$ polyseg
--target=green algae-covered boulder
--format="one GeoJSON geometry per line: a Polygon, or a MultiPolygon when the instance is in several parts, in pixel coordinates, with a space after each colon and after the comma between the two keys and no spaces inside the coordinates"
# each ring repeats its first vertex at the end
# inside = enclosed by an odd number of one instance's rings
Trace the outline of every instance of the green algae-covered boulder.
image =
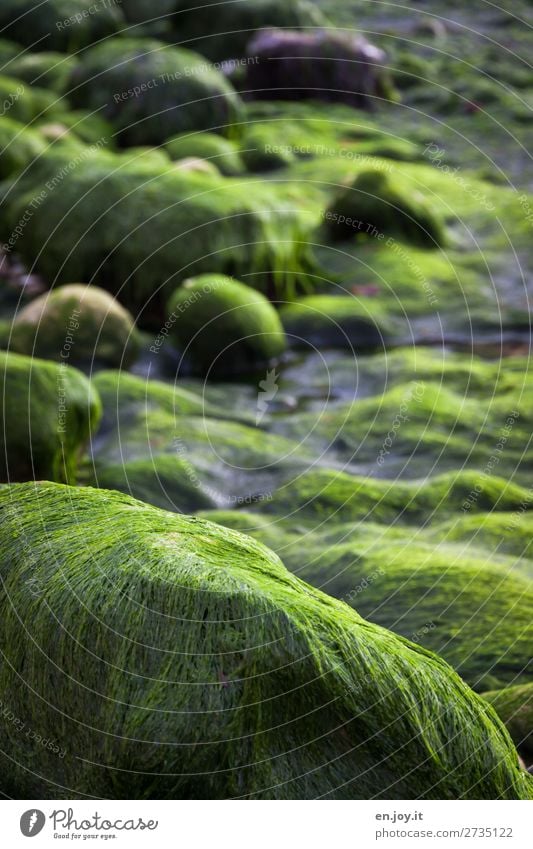
{"type": "Polygon", "coordinates": [[[385,572],[352,601],[361,615],[438,653],[477,691],[502,687],[515,681],[522,683],[532,678],[531,646],[533,642],[533,623],[530,616],[533,605],[533,582],[529,579],[509,572],[508,568],[481,562],[471,563],[457,551],[452,559],[440,558],[430,549],[414,564],[405,548],[387,553],[386,546],[377,560],[385,572]]]}
{"type": "Polygon", "coordinates": [[[51,90],[60,95],[65,92],[69,77],[79,60],[74,56],[68,55],[57,52],[50,51],[41,53],[24,53],[9,63],[8,70],[10,75],[22,80],[29,85],[34,85],[51,90]]]}
{"type": "Polygon", "coordinates": [[[3,37],[39,51],[75,51],[118,31],[123,23],[119,2],[94,2],[94,0],[47,0],[43,3],[32,0],[2,0],[0,7],[0,29],[3,37]]]}
{"type": "Polygon", "coordinates": [[[17,798],[48,798],[219,799],[241,797],[284,799],[345,798],[524,799],[533,797],[531,778],[522,770],[507,732],[485,701],[471,692],[441,659],[361,619],[354,611],[291,577],[275,554],[248,537],[210,523],[162,511],[113,492],[33,483],[0,490],[0,648],[5,658],[0,671],[2,702],[34,733],[28,736],[6,721],[0,726],[1,791],[17,798]],[[52,740],[50,747],[37,744],[38,739],[52,740]]]}
{"type": "Polygon", "coordinates": [[[265,296],[242,283],[226,276],[206,274],[185,281],[169,300],[168,311],[174,318],[173,331],[180,347],[202,371],[213,369],[218,372],[232,367],[237,371],[245,371],[257,364],[266,363],[282,354],[286,346],[285,335],[277,312],[265,296]]]}
{"type": "Polygon", "coordinates": [[[2,426],[0,436],[0,481],[18,481],[46,479],[70,483],[74,482],[79,456],[91,434],[95,432],[101,415],[101,407],[97,393],[83,374],[65,363],[56,364],[11,353],[0,352],[2,403],[2,426]]]}
{"type": "Polygon", "coordinates": [[[533,763],[533,682],[527,684],[507,687],[505,689],[483,693],[483,697],[490,703],[506,726],[519,751],[523,756],[528,766],[533,763]]]}
{"type": "Polygon", "coordinates": [[[245,55],[247,45],[257,31],[264,28],[279,27],[293,28],[320,27],[327,25],[327,20],[314,4],[304,0],[242,0],[238,2],[231,0],[205,0],[200,9],[196,0],[177,0],[175,7],[174,25],[176,36],[179,42],[215,60],[238,59],[245,55]]]}
{"type": "Polygon", "coordinates": [[[336,241],[353,237],[383,240],[387,238],[394,238],[424,247],[433,248],[443,245],[446,240],[444,224],[431,207],[431,201],[414,186],[397,185],[394,179],[380,170],[366,170],[359,174],[351,185],[342,189],[332,201],[325,214],[325,223],[329,237],[336,241]]]}
{"type": "Polygon", "coordinates": [[[10,119],[18,121],[25,125],[29,125],[35,121],[44,119],[51,115],[57,114],[59,108],[57,97],[46,89],[27,85],[20,79],[7,76],[0,76],[0,102],[3,114],[10,119]]]}
{"type": "MultiPolygon", "coordinates": [[[[84,143],[88,145],[97,144],[101,146],[104,144],[112,149],[115,140],[112,125],[98,114],[83,110],[70,110],[66,112],[61,110],[54,118],[59,122],[84,143]]],[[[43,132],[45,127],[41,124],[38,129],[43,132]]]]}
{"type": "Polygon", "coordinates": [[[136,157],[135,162],[94,146],[75,152],[52,152],[36,161],[10,190],[3,209],[6,242],[33,201],[31,223],[16,240],[17,252],[45,278],[62,284],[85,279],[110,291],[141,321],[157,329],[164,323],[166,302],[180,281],[205,272],[251,274],[254,284],[266,291],[272,279],[281,292],[303,276],[311,261],[304,234],[314,226],[311,214],[298,210],[295,200],[297,189],[177,169],[176,163],[158,164],[152,158],[136,157]]]}
{"type": "Polygon", "coordinates": [[[16,121],[4,116],[0,122],[0,179],[4,179],[23,169],[46,150],[46,144],[40,133],[16,121]]]}
{"type": "Polygon", "coordinates": [[[284,145],[273,143],[271,127],[256,126],[253,124],[245,128],[245,138],[243,139],[241,157],[247,169],[253,173],[261,173],[273,171],[290,166],[297,160],[291,145],[284,145]]]}
{"type": "Polygon", "coordinates": [[[94,361],[106,364],[127,367],[136,356],[138,340],[132,316],[106,291],[93,286],[71,283],[41,295],[16,314],[12,330],[12,349],[20,353],[50,359],[60,360],[68,356],[74,362],[94,363],[94,361]]]}
{"type": "Polygon", "coordinates": [[[191,157],[203,159],[215,166],[223,174],[227,176],[236,176],[243,173],[245,169],[244,164],[240,156],[239,149],[235,143],[214,133],[197,133],[191,134],[178,135],[166,141],[165,148],[172,160],[180,160],[191,157]]]}
{"type": "Polygon", "coordinates": [[[240,99],[229,81],[203,57],[191,51],[173,47],[156,40],[127,38],[109,41],[93,47],[84,54],[83,61],[71,75],[70,84],[71,90],[70,99],[74,107],[101,111],[102,116],[111,121],[118,132],[121,143],[129,145],[159,145],[175,134],[194,131],[211,130],[226,135],[230,134],[241,113],[240,99]]]}

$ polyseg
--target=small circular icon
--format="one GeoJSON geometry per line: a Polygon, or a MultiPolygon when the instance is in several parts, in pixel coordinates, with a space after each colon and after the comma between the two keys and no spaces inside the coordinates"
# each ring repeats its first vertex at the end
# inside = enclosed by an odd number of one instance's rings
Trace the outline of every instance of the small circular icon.
{"type": "Polygon", "coordinates": [[[45,813],[37,809],[31,809],[22,814],[20,821],[20,828],[23,835],[27,837],[33,837],[40,833],[44,826],[46,821],[45,813]]]}

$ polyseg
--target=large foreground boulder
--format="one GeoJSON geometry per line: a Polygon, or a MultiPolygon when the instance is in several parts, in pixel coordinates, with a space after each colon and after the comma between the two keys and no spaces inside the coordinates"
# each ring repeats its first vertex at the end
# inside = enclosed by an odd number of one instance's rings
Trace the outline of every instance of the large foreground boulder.
{"type": "Polygon", "coordinates": [[[101,414],[101,408],[98,395],[84,375],[66,363],[66,358],[58,364],[10,353],[0,352],[0,384],[2,403],[2,416],[0,438],[0,481],[22,481],[44,479],[74,483],[79,456],[91,433],[95,431],[101,414]]]}
{"type": "Polygon", "coordinates": [[[249,44],[247,50],[249,60],[246,66],[246,89],[254,99],[268,99],[297,100],[308,99],[347,103],[356,107],[371,108],[377,99],[391,96],[392,92],[384,67],[385,53],[360,36],[328,30],[321,30],[302,33],[288,30],[267,30],[259,33],[249,44]]]}
{"type": "Polygon", "coordinates": [[[241,107],[239,98],[229,81],[203,57],[191,51],[172,47],[156,40],[130,38],[112,40],[93,47],[84,54],[83,60],[73,72],[70,81],[70,100],[75,107],[101,111],[102,116],[111,121],[118,132],[121,143],[128,145],[159,145],[175,134],[192,131],[213,130],[227,135],[240,116],[241,107]]]}
{"type": "Polygon", "coordinates": [[[291,576],[273,553],[250,538],[202,520],[170,514],[113,492],[68,488],[48,483],[6,487],[0,492],[1,546],[0,647],[6,660],[0,671],[2,702],[20,722],[0,724],[0,748],[6,761],[1,773],[2,791],[17,798],[225,798],[244,797],[286,799],[341,798],[526,799],[533,795],[531,778],[519,769],[517,755],[503,726],[486,702],[472,693],[441,659],[359,618],[355,612],[291,576]]]}

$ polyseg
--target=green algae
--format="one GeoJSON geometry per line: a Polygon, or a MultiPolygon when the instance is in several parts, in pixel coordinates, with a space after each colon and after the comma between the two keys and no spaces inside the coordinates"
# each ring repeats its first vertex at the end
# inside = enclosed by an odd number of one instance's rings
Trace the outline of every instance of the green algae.
{"type": "Polygon", "coordinates": [[[10,756],[12,765],[2,776],[3,790],[24,798],[98,797],[113,798],[425,798],[531,798],[531,780],[519,767],[510,739],[486,702],[472,693],[440,658],[365,621],[347,607],[291,577],[274,554],[250,538],[198,519],[169,514],[111,492],[33,484],[2,489],[2,646],[7,662],[0,673],[3,698],[15,715],[42,736],[53,736],[67,751],[62,759],[42,747],[37,753],[26,737],[3,723],[0,748],[10,756]],[[32,771],[21,766],[31,757],[32,771]]]}
{"type": "Polygon", "coordinates": [[[281,321],[294,346],[307,346],[311,344],[318,348],[351,348],[356,350],[384,347],[394,333],[394,324],[387,319],[386,312],[381,309],[379,302],[353,296],[331,295],[310,295],[281,306],[280,313],[281,321]]]}
{"type": "Polygon", "coordinates": [[[23,124],[10,118],[4,117],[0,123],[0,178],[5,179],[24,169],[43,153],[46,148],[46,144],[38,132],[27,127],[23,124]]]}
{"type": "Polygon", "coordinates": [[[242,371],[256,364],[266,363],[282,354],[286,346],[285,334],[276,310],[263,295],[238,281],[222,275],[202,275],[185,281],[169,299],[168,310],[175,319],[172,330],[180,347],[202,371],[220,371],[227,367],[242,371]]]}
{"type": "Polygon", "coordinates": [[[216,167],[218,171],[226,176],[238,176],[244,172],[245,167],[240,155],[238,146],[232,141],[214,133],[199,133],[178,135],[169,139],[165,144],[165,149],[172,160],[179,160],[184,158],[193,157],[204,159],[216,167]]]}
{"type": "Polygon", "coordinates": [[[3,400],[0,454],[0,481],[44,480],[74,483],[79,457],[91,435],[96,431],[101,413],[101,406],[97,393],[82,373],[63,362],[58,365],[37,359],[0,351],[0,363],[2,371],[2,396],[3,400]]]}
{"type": "Polygon", "coordinates": [[[39,297],[17,313],[12,328],[12,349],[19,353],[47,359],[60,360],[65,354],[65,335],[69,329],[72,341],[69,347],[69,356],[73,362],[100,363],[127,368],[135,358],[138,350],[138,340],[132,316],[106,292],[96,287],[79,284],[72,284],[58,288],[39,297]]]}
{"type": "Polygon", "coordinates": [[[420,192],[415,193],[395,185],[388,175],[378,170],[367,170],[360,173],[352,184],[344,189],[335,197],[325,215],[326,224],[331,238],[335,241],[345,239],[351,235],[355,237],[362,235],[381,239],[392,236],[419,246],[434,248],[443,245],[446,241],[444,225],[435,214],[428,199],[420,192]]]}
{"type": "Polygon", "coordinates": [[[492,565],[488,562],[479,567],[468,563],[451,561],[445,571],[441,563],[435,563],[429,551],[426,560],[414,567],[407,558],[386,563],[383,575],[357,596],[353,603],[361,615],[438,653],[477,691],[505,686],[510,683],[530,681],[533,670],[531,652],[533,629],[530,613],[533,603],[533,583],[492,565]]]}
{"type": "Polygon", "coordinates": [[[178,134],[209,129],[229,136],[241,113],[240,100],[229,81],[201,56],[191,51],[172,47],[156,40],[122,38],[97,45],[84,53],[83,63],[74,70],[70,79],[71,92],[69,99],[73,106],[93,110],[102,110],[102,115],[112,123],[119,135],[120,142],[127,145],[157,145],[178,134]]]}
{"type": "Polygon", "coordinates": [[[151,505],[179,513],[192,513],[214,507],[217,503],[216,494],[209,485],[204,485],[196,476],[191,474],[190,464],[179,456],[173,456],[169,454],[159,454],[147,459],[141,459],[121,462],[114,465],[98,465],[87,481],[100,488],[118,490],[151,505]]]}
{"type": "Polygon", "coordinates": [[[46,89],[27,85],[21,80],[7,76],[0,76],[0,101],[3,105],[4,113],[11,119],[27,126],[57,113],[60,107],[58,98],[46,89]]]}
{"type": "Polygon", "coordinates": [[[443,520],[458,512],[466,503],[472,514],[494,509],[512,512],[529,510],[533,504],[529,489],[499,478],[488,476],[482,479],[475,471],[456,471],[417,480],[397,481],[359,476],[329,468],[310,469],[277,491],[269,511],[284,515],[291,514],[295,521],[308,518],[325,519],[329,517],[338,521],[359,521],[364,519],[381,522],[428,523],[435,517],[443,520]],[[467,500],[473,491],[477,494],[477,499],[467,500]]]}
{"type": "Polygon", "coordinates": [[[94,146],[74,154],[51,153],[39,159],[15,185],[4,187],[5,227],[15,228],[29,207],[32,212],[31,227],[25,229],[17,244],[17,251],[49,280],[66,283],[85,279],[110,291],[143,322],[157,325],[164,320],[164,304],[181,280],[206,272],[246,275],[255,288],[266,291],[273,286],[282,291],[293,287],[311,265],[310,250],[303,237],[316,221],[317,210],[298,209],[294,190],[250,180],[233,179],[177,170],[175,162],[167,165],[124,159],[94,146]],[[51,188],[36,203],[35,199],[49,183],[51,188]]]}
{"type": "Polygon", "coordinates": [[[32,87],[36,86],[50,90],[60,96],[67,93],[68,81],[70,76],[79,61],[76,57],[57,52],[50,51],[41,53],[26,53],[15,58],[10,62],[6,71],[11,76],[16,77],[32,87]]]}
{"type": "Polygon", "coordinates": [[[521,753],[529,764],[533,755],[533,683],[506,687],[505,689],[483,693],[483,697],[491,704],[500,718],[505,724],[520,753],[521,753]]]}
{"type": "Polygon", "coordinates": [[[299,413],[274,423],[275,432],[293,440],[304,441],[309,448],[321,452],[327,451],[334,460],[373,476],[390,478],[400,474],[413,478],[460,468],[467,464],[473,475],[472,488],[495,475],[513,475],[517,482],[525,483],[529,476],[523,447],[528,445],[531,425],[531,398],[533,386],[531,374],[514,374],[514,390],[495,394],[491,385],[484,395],[457,392],[438,382],[415,379],[377,395],[326,408],[318,418],[316,411],[299,413]]]}

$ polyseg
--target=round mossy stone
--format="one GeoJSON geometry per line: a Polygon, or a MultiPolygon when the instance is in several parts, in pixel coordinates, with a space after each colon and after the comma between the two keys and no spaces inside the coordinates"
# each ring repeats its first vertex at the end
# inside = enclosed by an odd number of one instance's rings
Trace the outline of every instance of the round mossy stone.
{"type": "Polygon", "coordinates": [[[100,111],[101,115],[112,123],[119,135],[120,142],[126,146],[159,145],[176,134],[194,131],[213,130],[229,136],[241,115],[242,102],[230,82],[205,58],[191,51],[174,47],[154,39],[124,38],[110,40],[90,48],[84,54],[83,60],[73,72],[70,79],[70,101],[74,107],[100,111]]]}
{"type": "Polygon", "coordinates": [[[246,536],[200,519],[162,511],[115,492],[32,483],[1,488],[0,605],[0,648],[6,661],[0,666],[0,690],[4,704],[41,739],[53,740],[53,747],[43,746],[8,722],[0,723],[1,790],[14,798],[221,799],[249,797],[267,799],[398,799],[524,799],[533,797],[533,781],[519,767],[514,745],[492,709],[439,658],[361,619],[354,611],[289,574],[275,553],[246,536]]]}
{"type": "Polygon", "coordinates": [[[244,164],[241,160],[237,144],[214,133],[197,133],[193,134],[178,135],[166,141],[165,148],[172,160],[180,160],[187,158],[203,159],[216,167],[219,172],[227,176],[236,176],[244,172],[244,164]]]}
{"type": "Polygon", "coordinates": [[[245,371],[254,365],[266,363],[282,354],[286,346],[285,334],[276,310],[265,296],[242,283],[226,276],[208,274],[186,280],[169,299],[168,310],[172,317],[174,333],[179,344],[194,363],[203,371],[211,369],[218,371],[234,370],[245,371]]]}
{"type": "Polygon", "coordinates": [[[132,315],[108,293],[100,288],[82,284],[71,284],[57,288],[38,297],[18,313],[13,323],[12,334],[12,348],[19,353],[57,360],[70,359],[74,362],[100,362],[105,364],[127,367],[135,358],[139,345],[132,315]]]}
{"type": "MultiPolygon", "coordinates": [[[[59,122],[69,129],[74,135],[87,145],[106,145],[106,148],[112,148],[114,143],[113,132],[111,125],[97,114],[92,114],[83,110],[70,110],[67,112],[62,112],[55,116],[59,122]]],[[[41,124],[38,129],[42,132],[41,124]]]]}
{"type": "Polygon", "coordinates": [[[38,132],[30,128],[26,128],[24,124],[5,117],[0,122],[0,179],[7,178],[24,169],[44,152],[47,144],[38,132]]]}
{"type": "Polygon", "coordinates": [[[272,143],[272,136],[269,128],[253,126],[245,130],[245,137],[242,144],[242,159],[247,169],[253,173],[262,173],[285,168],[293,164],[297,158],[290,145],[283,146],[272,143]]]}
{"type": "Polygon", "coordinates": [[[65,363],[57,364],[16,354],[0,352],[0,378],[2,394],[2,417],[0,437],[0,481],[4,482],[36,480],[40,479],[74,483],[79,456],[90,435],[96,431],[101,415],[101,406],[98,393],[82,373],[65,363]]]}
{"type": "Polygon", "coordinates": [[[78,62],[77,57],[55,52],[44,52],[42,53],[25,53],[10,62],[7,70],[9,74],[22,80],[30,86],[36,86],[53,91],[60,95],[65,93],[69,77],[78,62]]]}
{"type": "Polygon", "coordinates": [[[523,685],[511,686],[501,690],[487,692],[482,695],[493,707],[506,726],[519,751],[523,756],[529,766],[533,761],[533,682],[523,685]]]}
{"type": "Polygon", "coordinates": [[[46,89],[27,85],[22,80],[2,75],[0,79],[0,108],[5,116],[12,120],[18,121],[27,126],[39,120],[49,120],[50,116],[56,116],[59,110],[59,103],[56,96],[46,89]]]}
{"type": "Polygon", "coordinates": [[[344,189],[334,198],[325,214],[325,222],[329,237],[335,241],[345,239],[351,236],[381,239],[392,237],[423,247],[434,248],[445,244],[446,238],[445,227],[439,216],[432,210],[429,200],[415,188],[397,185],[393,177],[379,170],[367,170],[360,173],[352,184],[344,189]]]}

